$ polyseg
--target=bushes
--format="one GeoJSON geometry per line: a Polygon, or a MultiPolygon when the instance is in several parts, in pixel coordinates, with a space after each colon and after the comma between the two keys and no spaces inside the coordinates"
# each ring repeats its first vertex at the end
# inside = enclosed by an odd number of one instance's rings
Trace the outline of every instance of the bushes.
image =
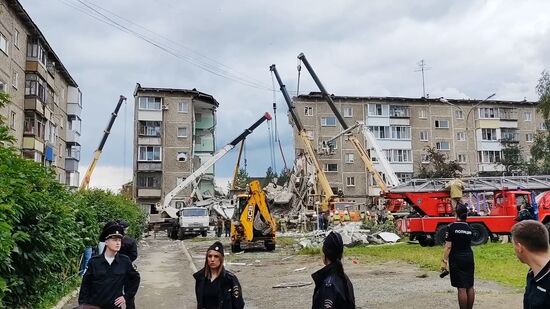
{"type": "MultiPolygon", "coordinates": [[[[99,190],[74,193],[56,181],[56,175],[52,170],[37,163],[22,158],[14,149],[0,144],[0,308],[44,308],[44,297],[51,301],[65,290],[67,285],[74,284],[78,269],[81,254],[85,246],[96,244],[100,230],[104,222],[109,219],[125,219],[131,224],[130,233],[138,239],[144,226],[144,216],[137,205],[130,200],[112,193],[99,190]]],[[[5,127],[0,119],[0,142],[8,140],[2,138],[5,127]]]]}

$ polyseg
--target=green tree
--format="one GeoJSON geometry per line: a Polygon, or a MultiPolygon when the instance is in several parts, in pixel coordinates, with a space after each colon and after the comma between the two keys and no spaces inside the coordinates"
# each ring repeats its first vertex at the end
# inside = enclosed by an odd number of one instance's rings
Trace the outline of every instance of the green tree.
{"type": "Polygon", "coordinates": [[[237,177],[235,181],[235,189],[239,189],[242,190],[246,189],[247,186],[249,182],[249,175],[245,168],[240,168],[237,174],[237,177]]]}
{"type": "Polygon", "coordinates": [[[530,151],[532,157],[529,163],[529,174],[548,174],[550,171],[550,95],[550,76],[547,71],[543,71],[536,87],[536,90],[539,97],[537,108],[537,112],[540,112],[546,125],[546,130],[542,132],[537,133],[530,151]]]}
{"type": "Polygon", "coordinates": [[[523,157],[522,152],[522,147],[516,142],[502,140],[501,143],[502,147],[502,156],[501,160],[499,164],[503,166],[505,170],[505,175],[509,175],[508,176],[520,174],[526,171],[526,163],[523,157]]]}
{"type": "Polygon", "coordinates": [[[277,185],[283,186],[284,185],[290,180],[291,170],[286,168],[283,168],[281,171],[277,180],[277,185]]]}
{"type": "Polygon", "coordinates": [[[460,176],[460,175],[463,170],[462,166],[453,160],[448,161],[448,155],[439,151],[434,147],[426,147],[425,150],[427,154],[427,160],[430,164],[420,163],[418,177],[421,178],[452,178],[460,176]]]}
{"type": "Polygon", "coordinates": [[[265,181],[267,183],[263,184],[264,186],[272,182],[274,178],[278,178],[277,172],[274,172],[272,167],[271,166],[269,166],[266,172],[265,181]]]}
{"type": "MultiPolygon", "coordinates": [[[[5,121],[3,116],[1,114],[0,117],[0,147],[4,145],[10,146],[15,140],[15,138],[11,135],[11,131],[8,126],[5,125],[5,121]]],[[[0,92],[0,109],[4,107],[4,106],[8,104],[10,99],[8,94],[4,92],[0,92]]]]}

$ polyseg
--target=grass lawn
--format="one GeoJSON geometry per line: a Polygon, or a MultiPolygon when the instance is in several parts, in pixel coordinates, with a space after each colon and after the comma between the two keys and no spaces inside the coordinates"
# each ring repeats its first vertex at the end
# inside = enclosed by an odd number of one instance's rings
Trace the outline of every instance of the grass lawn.
{"type": "MultiPolygon", "coordinates": [[[[528,267],[518,261],[515,255],[514,250],[511,244],[505,244],[496,243],[473,247],[475,258],[475,278],[493,281],[514,287],[523,288],[525,285],[525,280],[528,267]]],[[[427,247],[422,247],[417,244],[401,243],[394,245],[372,246],[362,247],[346,248],[345,256],[349,258],[356,258],[361,261],[368,262],[402,261],[418,265],[429,270],[439,271],[440,263],[443,253],[443,246],[427,247]]]]}

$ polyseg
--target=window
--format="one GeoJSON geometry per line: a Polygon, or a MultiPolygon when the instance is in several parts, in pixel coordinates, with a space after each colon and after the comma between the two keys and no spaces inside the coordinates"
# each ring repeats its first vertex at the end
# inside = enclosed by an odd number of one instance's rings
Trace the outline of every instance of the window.
{"type": "Polygon", "coordinates": [[[1,32],[0,34],[0,50],[2,50],[7,56],[8,52],[8,43],[6,38],[1,32]]]}
{"type": "Polygon", "coordinates": [[[161,161],[161,147],[159,146],[139,146],[139,161],[161,161]]]}
{"type": "Polygon", "coordinates": [[[188,136],[187,127],[178,127],[177,130],[177,137],[186,137],[188,136]]]}
{"type": "Polygon", "coordinates": [[[423,141],[428,141],[428,131],[420,131],[420,140],[423,141]]]}
{"type": "Polygon", "coordinates": [[[189,111],[189,103],[187,102],[179,102],[178,105],[178,112],[181,113],[188,113],[189,111]]]}
{"type": "Polygon", "coordinates": [[[179,151],[177,153],[176,159],[177,157],[177,161],[182,162],[186,162],[188,158],[188,156],[187,152],[179,151]]]}
{"type": "Polygon", "coordinates": [[[410,140],[411,136],[410,131],[411,133],[411,131],[410,127],[398,126],[394,127],[391,127],[391,136],[393,139],[410,140]]]}
{"type": "Polygon", "coordinates": [[[390,105],[389,109],[389,113],[390,117],[399,117],[406,118],[410,117],[410,110],[408,106],[400,106],[390,105]]]}
{"type": "Polygon", "coordinates": [[[328,141],[323,141],[322,144],[323,146],[328,147],[333,150],[338,149],[337,144],[337,140],[333,140],[329,143],[328,141]]]}
{"type": "Polygon", "coordinates": [[[330,127],[336,126],[336,118],[334,117],[322,117],[321,120],[321,126],[325,127],[332,126],[330,127]]]}
{"type": "Polygon", "coordinates": [[[404,163],[408,162],[412,162],[411,150],[401,149],[394,149],[390,150],[386,150],[386,156],[390,162],[404,163]]]}
{"type": "Polygon", "coordinates": [[[421,109],[417,112],[419,112],[419,118],[422,119],[427,119],[427,111],[425,109],[421,109]]]}
{"type": "Polygon", "coordinates": [[[458,154],[457,157],[457,162],[460,163],[466,163],[466,155],[464,154],[458,154]]]}
{"type": "Polygon", "coordinates": [[[449,121],[447,120],[435,120],[435,127],[438,128],[449,128],[449,121]]]}
{"type": "Polygon", "coordinates": [[[139,102],[139,109],[144,110],[161,110],[161,104],[162,98],[158,97],[140,97],[138,98],[139,102]]]}
{"type": "Polygon", "coordinates": [[[429,163],[429,158],[428,154],[421,154],[421,163],[429,163]]]}
{"type": "Polygon", "coordinates": [[[333,163],[328,163],[324,165],[324,171],[327,172],[336,172],[338,171],[338,167],[337,164],[333,163]]]}
{"type": "Polygon", "coordinates": [[[314,140],[314,132],[310,130],[306,130],[305,132],[307,137],[308,137],[309,140],[314,140]]]}
{"type": "Polygon", "coordinates": [[[44,65],[45,66],[46,66],[47,60],[47,54],[45,50],[42,46],[38,41],[39,40],[35,39],[33,40],[29,40],[27,46],[27,57],[34,58],[44,65]]]}
{"type": "Polygon", "coordinates": [[[138,174],[137,181],[138,179],[137,184],[139,188],[160,188],[160,179],[158,176],[152,175],[142,174],[138,174]]]}
{"type": "Polygon", "coordinates": [[[18,72],[15,72],[14,70],[13,75],[12,85],[16,90],[18,87],[18,81],[19,77],[18,76],[18,72]]]}
{"type": "Polygon", "coordinates": [[[14,46],[19,49],[19,43],[18,45],[19,37],[19,32],[16,28],[14,34],[14,46]]]}
{"type": "Polygon", "coordinates": [[[499,163],[501,160],[501,152],[499,151],[478,151],[479,161],[479,162],[484,163],[499,163]]]}
{"type": "Polygon", "coordinates": [[[450,145],[449,141],[439,141],[441,142],[436,142],[436,149],[439,150],[450,150],[450,145]]]}
{"type": "Polygon", "coordinates": [[[195,121],[197,122],[201,122],[202,120],[202,114],[200,113],[196,113],[195,116],[195,121]]]}
{"type": "Polygon", "coordinates": [[[2,81],[0,81],[0,90],[1,92],[5,92],[6,91],[5,87],[5,83],[2,81]]]}
{"type": "Polygon", "coordinates": [[[346,177],[346,186],[350,187],[354,187],[355,185],[355,178],[353,177],[346,177]]]}
{"type": "Polygon", "coordinates": [[[373,133],[374,136],[378,139],[389,139],[390,137],[390,127],[386,126],[370,126],[369,128],[373,133]]]}
{"type": "Polygon", "coordinates": [[[12,111],[11,110],[10,117],[10,121],[9,119],[10,127],[11,129],[15,129],[16,117],[16,112],[12,111]]]}
{"type": "Polygon", "coordinates": [[[497,140],[496,129],[494,129],[482,128],[482,140],[487,141],[495,141],[497,140]]]}
{"type": "Polygon", "coordinates": [[[533,137],[533,133],[527,133],[526,136],[526,141],[529,142],[533,142],[534,138],[533,137]]]}
{"type": "Polygon", "coordinates": [[[304,115],[307,116],[313,116],[313,107],[307,106],[304,109],[304,115]]]}
{"type": "Polygon", "coordinates": [[[161,122],[159,121],[140,121],[139,124],[139,133],[140,135],[149,136],[157,136],[157,137],[161,135],[161,130],[160,126],[161,122]]]}
{"type": "Polygon", "coordinates": [[[353,108],[349,107],[345,107],[343,110],[343,116],[347,118],[353,117],[353,108]]]}
{"type": "Polygon", "coordinates": [[[368,115],[371,116],[382,116],[384,113],[384,109],[382,104],[368,104],[368,115]]]}
{"type": "Polygon", "coordinates": [[[456,135],[456,139],[459,141],[465,141],[465,132],[457,132],[456,135]]]}
{"type": "Polygon", "coordinates": [[[538,128],[538,130],[546,130],[547,128],[546,124],[544,123],[539,123],[538,128]]]}
{"type": "Polygon", "coordinates": [[[464,119],[464,115],[462,110],[455,110],[455,118],[458,119],[464,119]]]}
{"type": "Polygon", "coordinates": [[[412,173],[396,173],[396,175],[401,183],[404,183],[411,180],[412,178],[412,173]]]}
{"type": "Polygon", "coordinates": [[[532,113],[527,111],[525,112],[524,113],[524,120],[527,121],[532,121],[532,113]]]}
{"type": "Polygon", "coordinates": [[[352,153],[346,153],[345,156],[345,163],[354,163],[354,154],[352,153]]]}
{"type": "Polygon", "coordinates": [[[479,118],[484,119],[490,119],[499,118],[498,108],[479,108],[479,118]]]}

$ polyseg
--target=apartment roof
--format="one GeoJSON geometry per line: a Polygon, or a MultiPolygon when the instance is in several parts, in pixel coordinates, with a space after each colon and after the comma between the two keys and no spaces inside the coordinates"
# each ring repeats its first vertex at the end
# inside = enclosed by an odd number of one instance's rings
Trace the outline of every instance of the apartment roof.
{"type": "MultiPolygon", "coordinates": [[[[445,102],[441,102],[439,98],[425,98],[389,97],[374,97],[368,96],[364,97],[352,96],[337,96],[333,94],[331,96],[334,101],[370,101],[392,103],[426,104],[429,103],[445,104],[445,102]]],[[[539,103],[525,100],[520,101],[500,100],[488,100],[483,104],[502,105],[535,105],[539,103]]],[[[455,104],[474,105],[482,102],[485,100],[467,99],[454,99],[444,98],[450,103],[455,104]]],[[[306,95],[300,95],[296,98],[306,100],[324,100],[320,92],[311,92],[306,95]]]]}
{"type": "Polygon", "coordinates": [[[32,37],[38,38],[48,53],[48,57],[55,59],[55,65],[58,70],[65,78],[70,86],[79,87],[75,81],[71,76],[68,71],[64,66],[61,61],[47,41],[45,37],[36,24],[32,20],[19,1],[15,0],[7,0],[7,3],[10,7],[15,12],[22,22],[27,28],[32,37]]]}
{"type": "Polygon", "coordinates": [[[219,102],[216,101],[213,96],[199,91],[194,88],[190,90],[186,89],[165,88],[161,88],[143,87],[138,83],[136,83],[136,87],[134,92],[134,96],[136,96],[138,92],[154,92],[161,93],[159,92],[168,93],[178,93],[188,95],[192,95],[196,98],[200,100],[211,104],[219,108],[219,102]]]}

